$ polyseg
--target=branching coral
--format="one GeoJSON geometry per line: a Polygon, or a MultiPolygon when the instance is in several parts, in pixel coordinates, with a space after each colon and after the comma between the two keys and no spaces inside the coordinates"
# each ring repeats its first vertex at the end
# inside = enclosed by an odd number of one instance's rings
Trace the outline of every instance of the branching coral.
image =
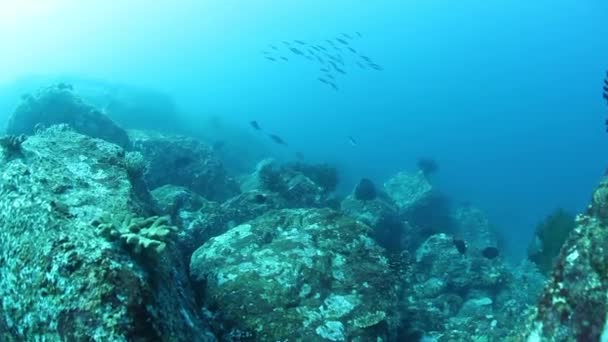
{"type": "Polygon", "coordinates": [[[160,216],[142,217],[137,217],[130,214],[120,215],[114,215],[106,214],[95,220],[91,224],[97,228],[99,234],[110,240],[120,239],[133,249],[134,252],[138,254],[144,251],[152,251],[158,253],[163,252],[172,233],[177,232],[177,227],[170,225],[168,216],[158,217],[160,216]]]}

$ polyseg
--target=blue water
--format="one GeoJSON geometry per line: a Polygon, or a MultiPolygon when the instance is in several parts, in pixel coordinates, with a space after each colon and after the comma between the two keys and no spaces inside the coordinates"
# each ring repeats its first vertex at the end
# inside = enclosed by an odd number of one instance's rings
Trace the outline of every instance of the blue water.
{"type": "MultiPolygon", "coordinates": [[[[13,83],[30,75],[75,75],[155,89],[172,95],[191,127],[207,129],[210,115],[243,134],[242,139],[259,139],[247,127],[249,120],[256,120],[268,131],[277,133],[290,144],[287,148],[260,141],[272,156],[291,158],[300,151],[307,160],[332,162],[340,167],[343,189],[349,190],[358,178],[365,175],[381,183],[400,170],[413,169],[419,156],[437,159],[440,169],[433,182],[456,201],[469,201],[485,210],[493,223],[506,234],[512,256],[523,254],[536,223],[558,205],[573,211],[583,211],[596,184],[608,165],[607,140],[603,122],[608,112],[601,98],[601,83],[608,65],[608,3],[599,0],[423,1],[384,0],[376,1],[180,0],[107,2],[103,1],[49,0],[41,4],[31,0],[0,4],[1,82],[4,86],[0,107],[6,116],[19,99],[13,83]],[[266,61],[262,53],[269,45],[296,39],[316,43],[344,34],[362,33],[351,45],[384,67],[383,72],[348,67],[336,92],[317,80],[319,65],[290,54],[288,63],[266,61]],[[348,135],[359,141],[356,147],[349,145],[348,135]]],[[[239,140],[239,136],[231,133],[227,140],[239,140]]],[[[206,132],[220,139],[222,133],[206,132]]]]}

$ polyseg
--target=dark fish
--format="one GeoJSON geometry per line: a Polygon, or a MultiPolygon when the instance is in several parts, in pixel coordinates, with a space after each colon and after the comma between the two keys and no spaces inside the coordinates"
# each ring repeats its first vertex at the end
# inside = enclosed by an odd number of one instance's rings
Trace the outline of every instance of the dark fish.
{"type": "Polygon", "coordinates": [[[372,61],[369,57],[361,55],[360,57],[366,61],[370,63],[372,63],[372,61]]]}
{"type": "Polygon", "coordinates": [[[603,88],[604,92],[608,92],[608,86],[606,85],[604,85],[603,88]]]}
{"type": "Polygon", "coordinates": [[[291,50],[294,54],[299,55],[303,55],[303,52],[300,50],[296,48],[292,47],[291,49],[290,47],[290,52],[291,50]]]}
{"type": "Polygon", "coordinates": [[[351,51],[351,52],[356,54],[357,52],[354,48],[350,47],[347,48],[351,51]]]}
{"type": "Polygon", "coordinates": [[[287,146],[287,144],[283,139],[278,136],[274,134],[268,134],[269,138],[275,142],[275,143],[280,145],[287,146]]]}
{"type": "Polygon", "coordinates": [[[487,247],[482,250],[482,254],[485,258],[492,259],[496,258],[499,254],[499,250],[495,247],[487,247]]]}
{"type": "Polygon", "coordinates": [[[271,53],[268,51],[263,51],[261,52],[265,55],[269,55],[271,53]]]}
{"type": "Polygon", "coordinates": [[[603,93],[603,98],[608,101],[608,94],[607,93],[603,93]]]}
{"type": "Polygon", "coordinates": [[[336,91],[338,91],[338,88],[336,84],[332,82],[328,82],[329,85],[336,91]]]}
{"type": "Polygon", "coordinates": [[[276,61],[276,58],[267,56],[265,56],[266,59],[272,61],[276,61]]]}
{"type": "Polygon", "coordinates": [[[345,33],[342,33],[342,35],[346,38],[350,40],[351,38],[352,40],[352,36],[349,35],[345,33]]]}
{"type": "Polygon", "coordinates": [[[307,49],[307,50],[311,55],[316,56],[314,51],[310,49],[307,49]]]}
{"type": "Polygon", "coordinates": [[[325,74],[325,77],[329,79],[333,80],[335,79],[333,75],[329,74],[325,74]]]}
{"type": "Polygon", "coordinates": [[[345,45],[348,45],[349,43],[347,41],[340,38],[336,38],[335,40],[345,45]]]}
{"type": "Polygon", "coordinates": [[[366,69],[364,65],[362,63],[358,62],[357,61],[357,66],[358,64],[359,68],[364,69],[366,69]]]}
{"type": "Polygon", "coordinates": [[[313,48],[313,49],[318,52],[319,51],[321,50],[318,48],[319,47],[315,45],[311,47],[313,48]]]}
{"type": "Polygon", "coordinates": [[[270,44],[272,45],[269,45],[270,48],[274,50],[278,50],[278,48],[274,45],[270,44]]]}
{"type": "Polygon", "coordinates": [[[291,44],[287,41],[282,41],[283,44],[288,46],[291,44]]]}
{"type": "Polygon", "coordinates": [[[359,38],[363,37],[362,36],[362,34],[361,33],[357,31],[356,33],[359,38]]]}
{"type": "Polygon", "coordinates": [[[322,64],[326,63],[325,62],[321,57],[317,56],[316,55],[317,60],[322,64]]]}
{"type": "Polygon", "coordinates": [[[458,239],[454,238],[453,241],[454,245],[460,254],[465,254],[467,249],[467,246],[465,241],[461,239],[458,239]]]}
{"type": "Polygon", "coordinates": [[[335,46],[334,42],[330,40],[326,40],[326,43],[327,41],[330,45],[335,46]]]}
{"type": "Polygon", "coordinates": [[[319,77],[318,80],[323,83],[328,84],[328,81],[325,79],[321,77],[319,77]]]}
{"type": "Polygon", "coordinates": [[[303,41],[299,40],[295,40],[293,41],[301,45],[305,45],[307,44],[303,41]]]}
{"type": "Polygon", "coordinates": [[[352,144],[353,148],[355,146],[357,146],[357,142],[352,136],[348,136],[348,140],[351,146],[352,144]]]}
{"type": "Polygon", "coordinates": [[[335,66],[334,69],[338,72],[342,74],[346,74],[346,72],[342,69],[338,67],[335,66]]]}
{"type": "Polygon", "coordinates": [[[325,73],[330,71],[326,68],[321,68],[320,70],[321,72],[325,72],[325,73]]]}
{"type": "Polygon", "coordinates": [[[289,59],[287,57],[281,56],[281,59],[285,61],[288,61],[289,59]]]}
{"type": "Polygon", "coordinates": [[[318,48],[323,51],[327,51],[328,50],[324,47],[320,45],[317,45],[318,48]]]}
{"type": "Polygon", "coordinates": [[[256,130],[261,130],[261,128],[258,123],[258,122],[254,120],[255,121],[250,121],[250,123],[249,123],[251,127],[252,127],[256,130]]]}
{"type": "Polygon", "coordinates": [[[377,64],[372,63],[371,65],[370,63],[370,67],[371,67],[376,70],[379,71],[383,71],[384,69],[383,67],[377,64]]]}
{"type": "Polygon", "coordinates": [[[309,60],[313,60],[313,57],[311,56],[305,55],[305,58],[309,60]]]}

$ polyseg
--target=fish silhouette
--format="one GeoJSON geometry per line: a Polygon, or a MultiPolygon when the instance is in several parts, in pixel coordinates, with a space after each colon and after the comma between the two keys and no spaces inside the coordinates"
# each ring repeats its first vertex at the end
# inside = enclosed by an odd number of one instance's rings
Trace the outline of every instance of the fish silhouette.
{"type": "Polygon", "coordinates": [[[292,47],[291,49],[290,47],[290,51],[297,55],[303,55],[303,52],[300,50],[296,48],[292,47]]]}
{"type": "Polygon", "coordinates": [[[282,138],[277,135],[273,134],[268,134],[269,138],[275,142],[275,143],[280,145],[287,146],[287,144],[282,138]]]}
{"type": "Polygon", "coordinates": [[[337,41],[345,45],[346,45],[350,44],[346,41],[340,38],[336,38],[336,42],[337,41]]]}
{"type": "Polygon", "coordinates": [[[258,122],[254,120],[249,122],[250,126],[254,128],[254,129],[259,131],[260,129],[261,131],[261,128],[258,123],[258,122]]]}

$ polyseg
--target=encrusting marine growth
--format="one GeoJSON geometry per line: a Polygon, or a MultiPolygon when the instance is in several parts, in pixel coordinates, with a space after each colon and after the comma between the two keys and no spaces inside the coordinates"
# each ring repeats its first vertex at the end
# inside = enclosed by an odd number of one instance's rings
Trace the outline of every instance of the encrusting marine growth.
{"type": "Polygon", "coordinates": [[[145,251],[152,251],[158,253],[163,252],[172,233],[177,232],[177,227],[170,225],[168,216],[137,217],[130,214],[118,215],[112,215],[106,214],[94,220],[90,223],[98,229],[99,234],[110,240],[120,239],[133,249],[135,253],[139,254],[145,251]]]}

